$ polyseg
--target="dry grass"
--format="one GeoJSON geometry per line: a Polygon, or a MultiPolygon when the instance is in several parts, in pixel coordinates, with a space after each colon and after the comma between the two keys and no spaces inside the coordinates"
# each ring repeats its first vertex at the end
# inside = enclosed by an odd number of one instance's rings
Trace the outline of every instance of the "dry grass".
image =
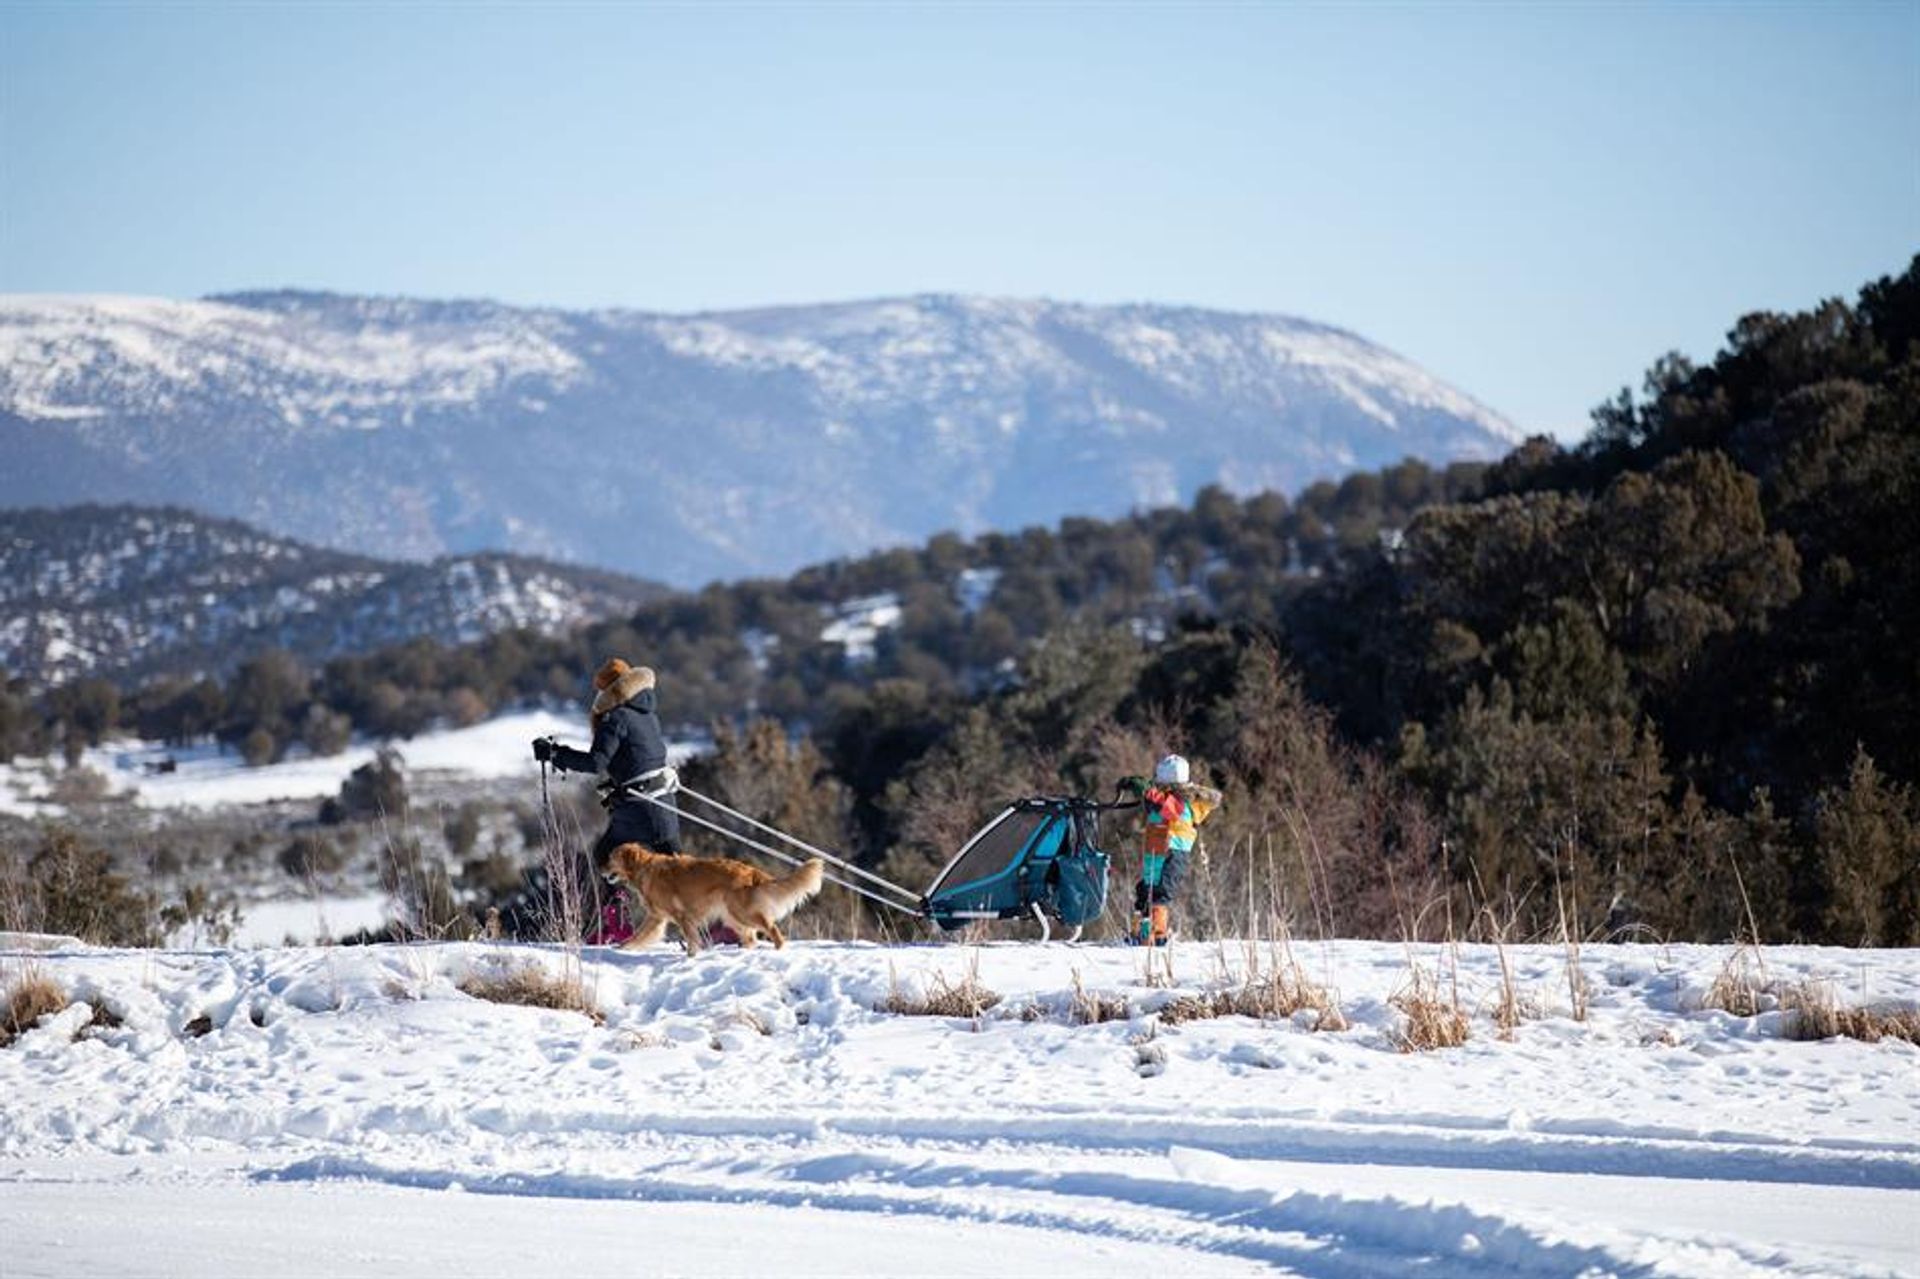
{"type": "Polygon", "coordinates": [[[81,1035],[85,1037],[123,1028],[124,1019],[111,1008],[99,1002],[94,1002],[91,1006],[91,1015],[87,1025],[81,1028],[81,1035]]]}
{"type": "Polygon", "coordinates": [[[1167,1025],[1226,1016],[1243,1016],[1262,1021],[1288,1021],[1305,1011],[1314,1014],[1310,1029],[1332,1031],[1347,1030],[1348,1024],[1333,994],[1325,987],[1310,980],[1296,964],[1251,973],[1241,984],[1172,999],[1158,1010],[1160,1022],[1167,1025]]]}
{"type": "Polygon", "coordinates": [[[1414,964],[1409,984],[1390,998],[1390,1003],[1405,1016],[1405,1024],[1397,1033],[1398,1046],[1402,1052],[1424,1051],[1461,1046],[1468,1040],[1470,1031],[1469,1018],[1461,1008],[1456,981],[1443,991],[1440,980],[1414,964]]]}
{"type": "Polygon", "coordinates": [[[943,973],[934,973],[923,995],[904,990],[890,966],[890,986],[888,994],[878,1007],[878,1011],[899,1015],[948,1017],[978,1020],[984,1013],[1001,1002],[1001,996],[984,985],[978,976],[978,957],[976,953],[967,970],[956,980],[943,973]]]}
{"type": "Polygon", "coordinates": [[[1845,1037],[1871,1043],[1890,1038],[1920,1045],[1920,1010],[1855,1007],[1841,1004],[1831,982],[1808,980],[1782,990],[1779,999],[1781,1008],[1793,1014],[1784,1031],[1785,1037],[1796,1040],[1822,1040],[1845,1037]]]}
{"type": "Polygon", "coordinates": [[[1141,984],[1150,988],[1170,987],[1177,984],[1173,967],[1173,945],[1142,947],[1143,961],[1141,984]]]}
{"type": "Polygon", "coordinates": [[[1563,939],[1566,950],[1565,969],[1568,991],[1570,1017],[1577,1022],[1587,1022],[1590,1013],[1591,984],[1581,965],[1579,941],[1569,936],[1563,939]]]}
{"type": "Polygon", "coordinates": [[[572,976],[555,975],[538,964],[524,963],[471,974],[457,985],[460,990],[471,997],[497,1003],[582,1013],[599,1023],[604,1021],[604,1015],[588,994],[582,981],[572,976]]]}
{"type": "Polygon", "coordinates": [[[1769,979],[1761,946],[1761,939],[1737,861],[1729,852],[1729,859],[1748,924],[1748,938],[1736,946],[1710,987],[1703,1001],[1704,1007],[1721,1009],[1735,1016],[1752,1017],[1777,1005],[1777,985],[1769,979]]]}
{"type": "Polygon", "coordinates": [[[1069,1009],[1072,1024],[1087,1025],[1129,1020],[1131,1015],[1126,997],[1116,994],[1103,994],[1085,989],[1079,969],[1075,968],[1072,973],[1074,993],[1069,1009]]]}
{"type": "Polygon", "coordinates": [[[1767,976],[1764,960],[1756,946],[1742,943],[1731,953],[1702,999],[1702,1008],[1718,1009],[1739,1017],[1753,1017],[1776,1006],[1772,983],[1767,976]]]}
{"type": "Polygon", "coordinates": [[[71,1002],[66,993],[50,976],[36,968],[29,967],[18,976],[8,988],[4,1001],[0,1006],[0,1047],[9,1046],[18,1037],[34,1027],[43,1017],[65,1010],[71,1002]]]}
{"type": "Polygon", "coordinates": [[[763,1036],[771,1036],[774,1028],[762,1017],[751,1010],[737,1007],[718,1019],[715,1029],[726,1029],[739,1028],[748,1030],[763,1036]]]}
{"type": "Polygon", "coordinates": [[[1193,1021],[1210,1019],[1234,1014],[1231,998],[1233,991],[1220,990],[1198,994],[1178,996],[1164,1004],[1156,1011],[1160,1024],[1174,1026],[1193,1021]]]}
{"type": "Polygon", "coordinates": [[[1167,1063],[1167,1053],[1164,1045],[1157,1042],[1155,1027],[1150,1025],[1146,1033],[1129,1038],[1129,1047],[1133,1049],[1135,1070],[1143,1078],[1152,1078],[1164,1073],[1167,1063]]]}
{"type": "Polygon", "coordinates": [[[1809,978],[1792,984],[1769,977],[1757,946],[1742,944],[1730,955],[1702,999],[1702,1008],[1721,1010],[1738,1017],[1753,1017],[1776,1009],[1786,1014],[1779,1031],[1784,1038],[1801,1041],[1849,1038],[1871,1043],[1890,1038],[1920,1045],[1920,1009],[1847,1005],[1841,1002],[1833,982],[1809,978]]]}
{"type": "Polygon", "coordinates": [[[1509,952],[1509,943],[1516,925],[1518,906],[1509,900],[1506,914],[1503,918],[1489,906],[1482,910],[1483,929],[1492,940],[1500,972],[1499,992],[1492,1012],[1499,1039],[1512,1042],[1516,1028],[1529,1012],[1519,994],[1509,952]]]}
{"type": "Polygon", "coordinates": [[[1503,940],[1496,947],[1500,970],[1499,994],[1491,1014],[1501,1040],[1512,1041],[1517,1027],[1531,1012],[1530,1006],[1520,998],[1506,946],[1503,940]]]}
{"type": "Polygon", "coordinates": [[[1568,990],[1570,1016],[1577,1022],[1588,1021],[1591,988],[1581,963],[1582,934],[1580,926],[1577,863],[1570,843],[1567,862],[1568,874],[1566,881],[1561,880],[1557,853],[1554,868],[1556,910],[1560,940],[1565,954],[1564,964],[1568,990]]]}

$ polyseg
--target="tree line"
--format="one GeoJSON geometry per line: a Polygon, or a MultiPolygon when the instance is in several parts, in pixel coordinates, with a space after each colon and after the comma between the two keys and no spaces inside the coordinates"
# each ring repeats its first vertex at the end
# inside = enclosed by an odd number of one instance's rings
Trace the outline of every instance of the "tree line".
{"type": "Polygon", "coordinates": [[[1282,598],[1398,529],[1422,506],[1471,494],[1485,467],[1466,462],[1439,469],[1412,462],[1313,486],[1292,503],[1277,493],[1238,499],[1213,486],[1188,509],[1154,510],[1120,521],[1069,519],[1058,526],[968,539],[942,534],[920,548],[902,548],[810,568],[788,579],[723,584],[649,604],[625,618],[555,637],[519,629],[460,646],[425,638],[312,665],[281,649],[245,660],[230,677],[163,675],[129,689],[107,677],[82,678],[37,694],[16,680],[0,696],[0,757],[63,750],[71,757],[119,730],[178,745],[214,736],[256,763],[273,762],[296,744],[320,755],[342,750],[355,733],[404,739],[435,725],[473,723],[502,709],[540,702],[572,704],[583,697],[584,675],[608,653],[640,654],[672,681],[665,711],[684,727],[769,716],[797,729],[818,728],[843,701],[884,680],[910,679],[940,696],[962,697],[1003,681],[1027,646],[1067,622],[1127,624],[1156,637],[1188,613],[1276,622],[1282,598]],[[849,600],[884,595],[899,599],[901,624],[881,635],[872,655],[855,658],[822,635],[835,610],[849,600]],[[976,593],[965,589],[968,573],[991,586],[976,593]]]}

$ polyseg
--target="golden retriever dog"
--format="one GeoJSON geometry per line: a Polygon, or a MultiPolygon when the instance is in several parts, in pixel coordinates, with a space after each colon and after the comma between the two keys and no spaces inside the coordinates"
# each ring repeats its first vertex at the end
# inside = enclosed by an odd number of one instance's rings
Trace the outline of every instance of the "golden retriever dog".
{"type": "Polygon", "coordinates": [[[646,909],[646,924],[621,947],[632,950],[661,941],[669,922],[677,927],[688,954],[698,953],[702,927],[719,921],[738,933],[742,947],[753,947],[763,932],[778,949],[786,943],[777,923],[821,889],[824,869],[822,861],[814,858],[786,875],[777,878],[749,864],[731,859],[655,853],[634,842],[615,847],[608,860],[606,878],[631,888],[646,909]]]}

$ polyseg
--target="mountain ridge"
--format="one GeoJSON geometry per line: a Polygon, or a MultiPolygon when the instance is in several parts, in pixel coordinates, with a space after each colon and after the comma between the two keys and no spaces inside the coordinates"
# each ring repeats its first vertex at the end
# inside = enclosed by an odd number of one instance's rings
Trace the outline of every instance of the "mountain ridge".
{"type": "Polygon", "coordinates": [[[225,293],[197,302],[115,297],[0,297],[0,505],[105,499],[191,506],[319,544],[413,558],[494,548],[602,564],[681,585],[780,571],[954,529],[968,534],[1184,501],[1210,482],[1237,492],[1295,491],[1315,479],[1412,457],[1438,462],[1496,457],[1520,437],[1510,422],[1406,360],[1348,331],[1295,317],[1143,303],[1110,306],[947,293],[676,315],[617,308],[577,311],[490,302],[270,290],[225,293]]]}
{"type": "Polygon", "coordinates": [[[668,593],[665,587],[606,571],[497,552],[445,557],[423,563],[385,560],[281,538],[234,519],[206,516],[184,508],[87,505],[0,511],[0,670],[36,685],[54,685],[101,672],[122,683],[153,674],[223,674],[268,648],[284,648],[315,667],[326,659],[421,637],[454,643],[521,626],[552,634],[625,612],[668,593]]]}

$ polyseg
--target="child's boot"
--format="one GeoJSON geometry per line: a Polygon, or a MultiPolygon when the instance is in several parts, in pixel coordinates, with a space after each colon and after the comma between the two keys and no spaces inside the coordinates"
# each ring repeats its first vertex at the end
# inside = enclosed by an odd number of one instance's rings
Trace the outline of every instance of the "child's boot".
{"type": "Polygon", "coordinates": [[[1146,924],[1149,930],[1150,944],[1157,946],[1167,945],[1171,939],[1170,916],[1169,906],[1163,904],[1154,904],[1146,924]]]}

